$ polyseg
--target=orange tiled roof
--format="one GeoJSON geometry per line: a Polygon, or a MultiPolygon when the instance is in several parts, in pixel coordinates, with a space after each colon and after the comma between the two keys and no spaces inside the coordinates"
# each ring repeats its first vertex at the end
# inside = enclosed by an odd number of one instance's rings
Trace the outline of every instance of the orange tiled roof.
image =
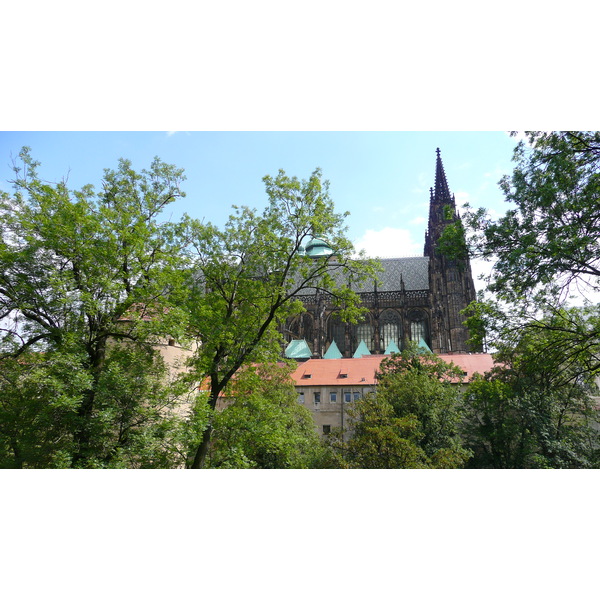
{"type": "MultiPolygon", "coordinates": [[[[359,358],[331,359],[312,359],[299,363],[292,377],[295,386],[299,387],[304,386],[371,386],[376,384],[376,374],[383,359],[390,357],[383,355],[372,355],[359,358]]],[[[475,373],[484,373],[490,371],[494,365],[492,356],[488,354],[441,354],[437,355],[448,363],[453,363],[465,373],[465,381],[469,380],[475,373]]]]}

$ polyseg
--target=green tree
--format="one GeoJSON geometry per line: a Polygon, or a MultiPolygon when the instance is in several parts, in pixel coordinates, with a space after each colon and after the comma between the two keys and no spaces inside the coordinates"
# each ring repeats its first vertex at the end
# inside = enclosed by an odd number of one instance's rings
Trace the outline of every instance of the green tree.
{"type": "Polygon", "coordinates": [[[515,299],[521,300],[542,291],[555,295],[570,288],[575,284],[588,286],[596,292],[600,287],[600,244],[598,233],[600,218],[600,132],[526,132],[529,140],[519,142],[515,150],[514,158],[516,165],[513,174],[502,179],[500,184],[507,201],[513,204],[504,216],[495,221],[491,220],[482,209],[470,213],[468,221],[475,234],[473,248],[479,255],[495,260],[491,290],[508,300],[515,299]]]}
{"type": "Polygon", "coordinates": [[[501,368],[494,373],[471,383],[466,395],[467,414],[463,430],[465,442],[475,455],[468,465],[478,468],[589,468],[598,466],[598,420],[594,404],[585,385],[573,384],[552,390],[543,390],[539,387],[519,380],[519,374],[501,368]]]}
{"type": "Polygon", "coordinates": [[[514,331],[506,331],[505,338],[497,340],[497,368],[484,379],[471,383],[466,397],[469,413],[467,432],[478,459],[474,464],[508,468],[543,466],[559,467],[585,467],[595,464],[599,439],[596,432],[598,420],[594,397],[598,392],[595,380],[597,371],[595,355],[598,349],[598,341],[590,340],[582,344],[576,331],[577,327],[586,327],[590,308],[571,308],[553,312],[514,331]]]}
{"type": "MultiPolygon", "coordinates": [[[[130,354],[118,353],[115,348],[109,358],[111,343],[126,340],[144,368],[149,366],[141,347],[163,334],[175,335],[184,328],[185,314],[179,307],[184,279],[177,227],[157,221],[164,207],[181,195],[182,171],[155,159],[149,169],[136,174],[129,161],[120,160],[117,170],[105,170],[101,189],[97,194],[89,184],[79,191],[70,191],[65,182],[53,184],[43,181],[38,174],[38,165],[25,147],[20,154],[21,163],[15,166],[14,194],[2,193],[0,200],[2,239],[0,243],[0,315],[3,325],[0,347],[1,360],[18,359],[23,366],[21,380],[12,379],[14,391],[28,385],[50,365],[71,369],[77,384],[68,395],[68,422],[73,441],[72,462],[73,466],[98,466],[114,455],[125,438],[131,439],[131,422],[127,426],[127,411],[107,407],[106,387],[119,369],[115,363],[121,359],[119,387],[124,390],[128,372],[132,378],[141,376],[130,354]],[[100,441],[107,431],[126,427],[110,450],[100,441]],[[40,362],[40,352],[46,357],[40,362]]],[[[46,401],[50,413],[54,415],[52,389],[44,397],[27,395],[35,404],[46,401]]],[[[127,401],[141,407],[146,398],[136,395],[139,389],[127,401]]],[[[51,381],[68,381],[69,373],[65,372],[51,381]]]]}
{"type": "Polygon", "coordinates": [[[82,396],[91,384],[91,377],[82,367],[81,358],[73,353],[30,353],[19,358],[6,357],[0,360],[0,468],[58,468],[70,465],[70,460],[73,450],[73,432],[77,423],[77,412],[82,396]]]}
{"type": "Polygon", "coordinates": [[[459,426],[463,415],[462,396],[460,388],[463,379],[462,370],[430,353],[423,353],[414,347],[381,362],[377,394],[390,402],[396,415],[401,418],[411,416],[417,419],[422,437],[418,443],[431,462],[431,466],[438,466],[454,468],[462,466],[469,457],[469,452],[463,448],[459,435],[459,426]]]}
{"type": "MultiPolygon", "coordinates": [[[[188,305],[190,316],[190,336],[198,342],[198,350],[191,364],[193,377],[207,381],[210,389],[209,407],[214,411],[220,396],[242,366],[254,363],[273,362],[280,356],[282,339],[278,329],[285,319],[302,311],[303,307],[297,296],[302,290],[317,288],[327,293],[340,308],[343,318],[355,320],[361,313],[358,296],[348,284],[374,274],[375,266],[369,261],[354,258],[353,246],[346,236],[343,222],[346,215],[336,213],[328,189],[328,182],[321,180],[321,172],[317,169],[307,181],[290,178],[281,170],[275,179],[267,175],[264,179],[269,204],[261,214],[246,207],[237,208],[223,229],[191,220],[187,224],[187,233],[190,244],[190,257],[197,270],[188,305]],[[329,256],[310,257],[303,252],[304,248],[312,238],[325,238],[333,253],[329,256]]],[[[190,465],[196,469],[204,465],[212,432],[210,423],[190,465]]]]}
{"type": "Polygon", "coordinates": [[[92,453],[96,458],[96,466],[108,466],[114,468],[168,468],[185,467],[189,440],[194,435],[194,428],[206,426],[199,414],[195,420],[190,420],[185,400],[191,393],[187,384],[170,373],[169,368],[155,348],[150,345],[122,342],[109,345],[97,386],[96,401],[91,438],[94,444],[92,453]]]}
{"type": "Polygon", "coordinates": [[[291,367],[284,365],[262,365],[255,367],[242,368],[226,392],[227,406],[215,414],[213,421],[213,433],[207,463],[209,468],[308,468],[320,466],[327,458],[327,449],[320,441],[310,411],[297,403],[297,393],[290,378],[291,367]]]}
{"type": "Polygon", "coordinates": [[[599,371],[600,307],[587,301],[586,294],[600,290],[600,247],[598,240],[600,181],[600,134],[596,132],[527,132],[527,141],[518,142],[514,157],[516,164],[513,174],[502,179],[500,185],[511,207],[504,216],[494,221],[482,209],[468,214],[467,219],[471,232],[471,252],[493,261],[493,270],[488,282],[488,290],[495,298],[473,303],[465,313],[474,340],[479,341],[485,336],[493,347],[499,367],[494,374],[471,385],[467,397],[470,412],[467,433],[476,456],[472,464],[507,468],[543,466],[558,467],[580,467],[594,465],[597,442],[593,427],[596,413],[591,395],[598,394],[594,380],[599,371]],[[579,294],[580,307],[569,306],[574,291],[579,294]]]}
{"type": "Polygon", "coordinates": [[[396,416],[392,404],[377,394],[368,394],[346,410],[352,424],[350,433],[340,431],[334,432],[328,441],[330,446],[334,450],[337,461],[336,467],[385,469],[396,468],[426,468],[430,466],[427,456],[419,444],[422,434],[418,420],[413,414],[401,418],[396,416]],[[346,441],[345,436],[349,436],[346,441]]]}
{"type": "MultiPolygon", "coordinates": [[[[512,175],[503,177],[500,184],[507,200],[512,206],[502,218],[491,220],[484,209],[469,211],[465,217],[471,231],[470,248],[472,253],[494,262],[487,290],[494,295],[494,300],[486,302],[488,308],[496,305],[492,312],[504,305],[505,324],[498,320],[503,335],[511,331],[515,334],[523,326],[552,327],[549,317],[564,310],[576,292],[579,303],[586,302],[588,294],[600,291],[600,245],[598,231],[600,220],[600,132],[526,132],[528,140],[519,142],[514,153],[515,167],[512,175]]],[[[572,315],[573,320],[561,317],[561,333],[573,348],[581,348],[599,338],[600,324],[596,308],[587,308],[587,314],[572,315]]],[[[489,322],[490,312],[474,306],[471,315],[482,317],[489,322]]],[[[565,359],[574,354],[565,346],[565,359]]]]}
{"type": "Polygon", "coordinates": [[[465,464],[470,455],[469,451],[463,447],[459,434],[459,429],[463,413],[462,398],[459,385],[462,380],[462,370],[430,353],[423,353],[415,345],[381,362],[376,394],[367,396],[357,402],[355,407],[349,411],[352,419],[348,441],[337,446],[347,465],[368,468],[459,468],[465,464]]]}

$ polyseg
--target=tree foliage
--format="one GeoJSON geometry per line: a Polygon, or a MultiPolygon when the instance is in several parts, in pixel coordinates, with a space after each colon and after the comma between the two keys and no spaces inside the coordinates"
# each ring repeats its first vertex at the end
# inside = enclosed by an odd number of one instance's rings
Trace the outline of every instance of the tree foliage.
{"type": "Polygon", "coordinates": [[[460,390],[458,384],[462,379],[462,371],[430,353],[421,353],[416,347],[412,347],[381,362],[377,392],[361,399],[348,412],[352,420],[350,436],[346,442],[340,434],[334,443],[342,457],[341,464],[361,468],[458,468],[464,465],[470,454],[462,445],[459,435],[459,427],[463,413],[460,390]]]}
{"type": "Polygon", "coordinates": [[[600,369],[600,306],[593,301],[593,293],[600,291],[600,247],[598,234],[600,225],[600,134],[596,132],[526,132],[528,138],[518,143],[513,156],[516,164],[512,175],[502,178],[500,185],[510,206],[505,215],[496,220],[491,220],[483,209],[468,214],[472,253],[493,261],[493,270],[488,281],[488,290],[494,297],[474,303],[465,311],[469,328],[475,340],[486,338],[494,349],[500,366],[492,376],[472,384],[467,399],[471,409],[467,431],[476,454],[475,465],[498,467],[584,467],[596,464],[596,377],[600,369]]]}
{"type": "MultiPolygon", "coordinates": [[[[142,430],[148,433],[149,422],[156,423],[174,396],[157,391],[161,361],[147,348],[160,334],[178,335],[186,319],[178,307],[183,280],[181,253],[176,228],[157,220],[163,208],[181,195],[182,171],[155,159],[149,169],[136,174],[129,161],[120,160],[117,170],[105,170],[102,188],[97,194],[91,185],[72,192],[64,181],[54,184],[43,181],[27,147],[20,154],[21,163],[15,166],[14,194],[1,193],[0,206],[2,237],[0,244],[0,315],[2,326],[0,353],[3,378],[3,408],[13,417],[22,414],[24,431],[20,438],[29,449],[25,454],[31,457],[34,448],[66,445],[60,464],[78,466],[104,466],[115,463],[115,456],[121,456],[122,464],[133,464],[134,458],[128,453],[142,430]],[[45,419],[47,442],[35,435],[36,411],[45,419]],[[127,341],[127,349],[119,349],[117,341],[127,341]],[[35,382],[46,382],[35,390],[35,382]]],[[[41,450],[35,459],[23,461],[16,456],[25,450],[13,448],[16,464],[42,465],[41,450]]],[[[57,455],[50,449],[47,460],[57,455]]]]}
{"type": "MultiPolygon", "coordinates": [[[[528,328],[518,332],[518,338],[512,346],[505,344],[496,357],[500,364],[493,372],[471,383],[466,394],[467,417],[463,431],[468,444],[475,453],[471,466],[490,468],[581,468],[597,466],[599,442],[596,397],[598,393],[593,370],[587,368],[588,357],[583,353],[578,357],[569,351],[570,359],[561,361],[567,354],[560,342],[561,336],[554,324],[548,327],[528,328]]],[[[561,340],[568,344],[568,338],[561,340]]]]}
{"type": "Polygon", "coordinates": [[[555,295],[561,291],[567,292],[575,284],[595,291],[599,290],[600,262],[600,246],[598,235],[600,224],[600,132],[526,132],[528,140],[518,142],[514,155],[516,165],[512,175],[503,177],[500,184],[506,198],[512,205],[504,216],[495,221],[489,218],[483,209],[469,214],[468,222],[476,235],[472,240],[477,254],[495,260],[491,290],[508,300],[523,299],[544,291],[555,295]]]}
{"type": "MultiPolygon", "coordinates": [[[[316,170],[308,180],[301,181],[280,171],[276,178],[264,177],[268,204],[262,213],[246,207],[237,208],[223,229],[193,220],[187,221],[187,234],[190,244],[190,259],[196,267],[195,284],[188,303],[190,336],[198,342],[198,350],[192,363],[193,377],[208,379],[210,388],[210,406],[214,410],[221,393],[243,365],[258,362],[273,362],[280,356],[282,339],[277,329],[285,319],[304,310],[296,295],[303,290],[316,288],[329,295],[345,319],[354,320],[361,314],[358,295],[348,285],[349,281],[358,282],[375,271],[374,263],[354,257],[354,249],[345,232],[344,214],[336,213],[329,192],[328,182],[322,180],[320,171],[316,170]],[[308,242],[315,238],[326,239],[333,255],[316,257],[307,256],[303,251],[308,242]]],[[[202,467],[208,451],[212,427],[206,429],[203,443],[198,447],[192,467],[202,467]]]]}
{"type": "Polygon", "coordinates": [[[262,365],[242,369],[226,392],[227,404],[224,409],[216,413],[213,420],[213,432],[207,465],[212,468],[306,468],[317,467],[326,460],[327,450],[318,437],[310,410],[298,404],[296,391],[290,377],[292,367],[284,365],[262,365]]]}
{"type": "MultiPolygon", "coordinates": [[[[262,213],[245,207],[237,208],[223,229],[185,217],[181,223],[160,223],[163,208],[181,196],[182,171],[155,158],[149,170],[134,171],[130,162],[122,159],[116,170],[106,170],[99,192],[91,186],[71,191],[65,182],[47,183],[38,176],[38,164],[25,147],[15,168],[14,193],[1,195],[0,292],[0,368],[4,437],[1,461],[20,466],[202,466],[208,450],[217,401],[244,366],[277,361],[281,352],[280,324],[288,317],[304,310],[295,294],[310,287],[330,295],[346,319],[355,320],[361,313],[357,296],[348,285],[376,272],[373,263],[355,258],[353,248],[345,234],[344,215],[336,213],[319,169],[306,182],[280,174],[264,179],[269,204],[262,213]],[[196,398],[189,419],[175,408],[184,389],[168,380],[166,367],[152,347],[164,336],[186,339],[198,345],[183,385],[193,388],[208,380],[209,396],[196,398]],[[310,258],[303,251],[308,241],[318,237],[326,240],[334,255],[310,258]]],[[[217,419],[220,435],[215,441],[213,461],[231,462],[224,446],[243,453],[245,464],[272,466],[308,464],[315,431],[307,429],[306,415],[290,400],[289,389],[240,398],[217,419]],[[282,419],[281,429],[257,431],[276,415],[282,419]],[[253,438],[244,428],[258,414],[253,438]]]]}
{"type": "Polygon", "coordinates": [[[0,362],[0,468],[58,468],[70,465],[73,448],[72,434],[77,425],[77,412],[82,396],[91,384],[91,377],[82,367],[81,358],[74,354],[60,353],[32,353],[20,358],[4,357],[0,362]]]}
{"type": "Polygon", "coordinates": [[[5,357],[0,361],[0,466],[7,468],[66,468],[70,467],[119,468],[177,467],[185,464],[185,449],[190,427],[185,415],[178,410],[184,390],[170,379],[167,367],[152,348],[129,345],[109,345],[97,384],[86,364],[86,356],[61,349],[42,353],[27,352],[17,358],[5,357]],[[96,387],[95,403],[92,418],[82,424],[87,417],[81,414],[80,407],[90,389],[95,383],[96,387]],[[80,452],[78,433],[84,424],[89,430],[89,442],[85,462],[75,459],[80,452]]]}

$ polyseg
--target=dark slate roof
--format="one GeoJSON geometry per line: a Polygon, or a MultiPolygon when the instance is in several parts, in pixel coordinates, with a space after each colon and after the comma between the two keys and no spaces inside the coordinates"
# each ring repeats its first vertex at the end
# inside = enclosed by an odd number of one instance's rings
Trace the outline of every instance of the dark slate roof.
{"type": "MultiPolygon", "coordinates": [[[[429,282],[428,269],[429,257],[406,257],[404,258],[399,258],[379,259],[384,270],[379,275],[380,282],[377,286],[378,291],[395,291],[400,289],[400,280],[402,279],[406,290],[429,290],[429,282]]],[[[360,291],[369,291],[374,288],[369,286],[369,290],[365,289],[360,291]]]]}
{"type": "MultiPolygon", "coordinates": [[[[378,279],[377,290],[382,292],[397,291],[401,289],[401,279],[407,291],[418,290],[429,290],[429,282],[428,269],[429,257],[405,257],[403,258],[395,258],[379,259],[383,270],[378,275],[378,279]]],[[[352,289],[358,292],[370,292],[374,290],[375,284],[373,280],[362,283],[361,285],[353,284],[352,289]]],[[[309,295],[315,293],[313,288],[300,291],[299,295],[309,295]]],[[[343,275],[339,270],[334,275],[339,284],[343,275]]]]}

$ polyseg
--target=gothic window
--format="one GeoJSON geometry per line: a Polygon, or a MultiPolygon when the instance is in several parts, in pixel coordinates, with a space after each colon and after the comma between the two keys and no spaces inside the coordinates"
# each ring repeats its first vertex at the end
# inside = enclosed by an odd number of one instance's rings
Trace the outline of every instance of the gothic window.
{"type": "Polygon", "coordinates": [[[402,335],[400,314],[397,311],[388,309],[383,312],[379,318],[380,326],[380,333],[382,348],[384,351],[392,341],[396,343],[399,349],[401,346],[402,335]]]}
{"type": "Polygon", "coordinates": [[[339,318],[338,314],[334,312],[329,317],[327,323],[327,338],[329,342],[335,341],[339,351],[343,353],[345,349],[345,325],[339,318]]]}
{"type": "Polygon", "coordinates": [[[362,341],[364,341],[370,351],[372,352],[374,348],[374,329],[368,317],[364,321],[354,326],[354,346],[356,347],[362,341]]]}
{"type": "Polygon", "coordinates": [[[421,338],[430,346],[428,319],[426,312],[422,310],[417,309],[409,312],[408,317],[410,324],[410,334],[411,340],[418,343],[421,338]]]}
{"type": "Polygon", "coordinates": [[[305,339],[311,346],[313,341],[313,317],[308,313],[303,313],[290,321],[287,326],[285,333],[286,341],[290,341],[293,339],[305,339]]]}
{"type": "Polygon", "coordinates": [[[424,321],[419,321],[415,322],[411,322],[411,339],[416,342],[422,339],[426,341],[426,325],[424,321]]]}

